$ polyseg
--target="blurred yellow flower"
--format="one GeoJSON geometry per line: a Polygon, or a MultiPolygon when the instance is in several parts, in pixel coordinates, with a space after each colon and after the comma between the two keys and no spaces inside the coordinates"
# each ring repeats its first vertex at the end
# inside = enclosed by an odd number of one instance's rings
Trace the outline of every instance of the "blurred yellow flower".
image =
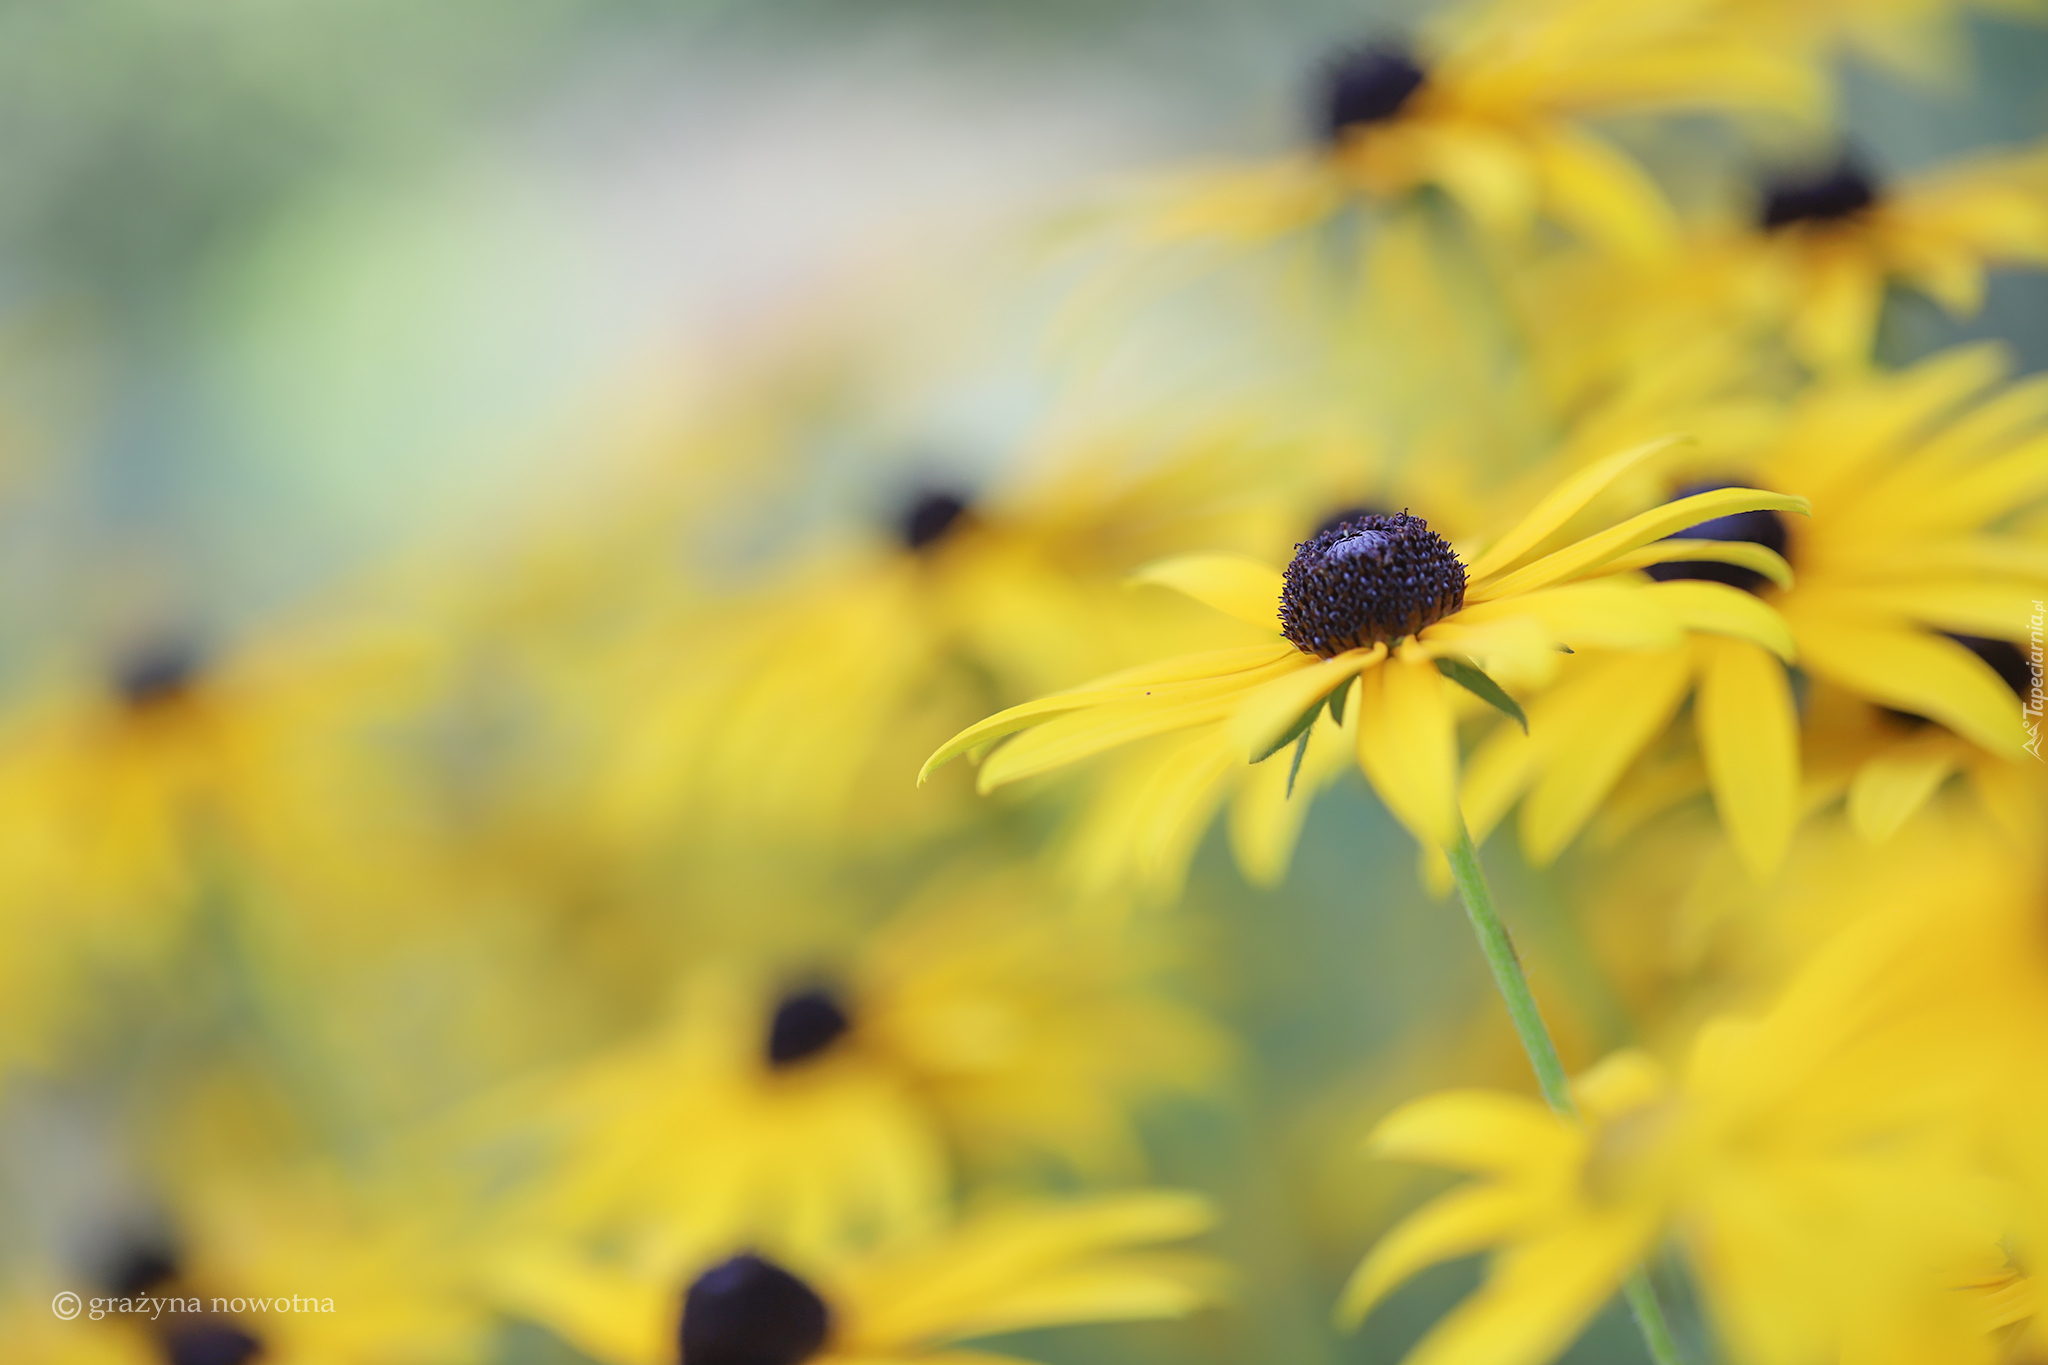
{"type": "Polygon", "coordinates": [[[1223,498],[1216,461],[1198,458],[1133,468],[1081,460],[1017,487],[972,496],[957,487],[929,487],[908,496],[893,535],[790,548],[747,586],[692,603],[633,632],[619,661],[596,664],[617,677],[595,703],[633,721],[620,730],[598,796],[597,817],[631,842],[665,844],[683,830],[702,840],[730,834],[752,840],[897,839],[931,825],[931,808],[877,797],[876,779],[997,700],[1060,686],[1178,639],[1175,624],[1122,591],[1122,576],[1143,560],[1215,537],[1234,543],[1261,514],[1253,503],[1223,498]],[[699,642],[679,655],[679,638],[699,642]]]}
{"type": "Polygon", "coordinates": [[[716,1261],[719,1251],[624,1264],[541,1249],[505,1255],[494,1275],[506,1309],[540,1322],[606,1365],[753,1365],[757,1362],[826,1365],[967,1365],[1012,1361],[1014,1357],[951,1348],[955,1341],[1040,1326],[1186,1316],[1214,1296],[1214,1267],[1195,1257],[1140,1249],[1201,1233],[1211,1219],[1204,1201],[1181,1193],[1145,1192],[991,1213],[869,1253],[792,1257],[786,1266],[753,1251],[716,1261]]]}
{"type": "Polygon", "coordinates": [[[1798,54],[1755,43],[1710,5],[1628,3],[1624,0],[1518,0],[1473,7],[1438,25],[1415,47],[1387,40],[1346,52],[1327,66],[1316,112],[1326,149],[1266,167],[1196,177],[1177,189],[1153,228],[1166,235],[1268,236],[1331,215],[1358,193],[1385,200],[1428,186],[1441,189],[1488,229],[1519,237],[1540,217],[1562,224],[1608,251],[1640,259],[1661,256],[1676,243],[1676,221],[1655,184],[1635,163],[1581,125],[1583,118],[1656,111],[1764,108],[1809,115],[1821,101],[1817,70],[1798,54]]]}
{"type": "Polygon", "coordinates": [[[562,1157],[536,1184],[535,1215],[543,1225],[605,1228],[713,1245],[756,1236],[805,1250],[836,1247],[931,1223],[943,1208],[961,1165],[986,1177],[1049,1159],[1091,1176],[1138,1174],[1144,1165],[1132,1126],[1132,1108],[1155,1094],[1200,1090],[1216,1080],[1226,1050],[1213,1024],[1160,989],[1161,952],[1142,927],[1057,912],[1041,903],[1027,880],[980,877],[939,888],[923,905],[869,936],[845,974],[799,976],[778,992],[758,975],[707,966],[692,982],[682,1011],[663,1032],[578,1064],[528,1112],[514,1114],[563,1133],[562,1157]]]}
{"type": "Polygon", "coordinates": [[[2044,980],[2036,926],[2017,906],[1948,900],[1936,905],[1874,911],[1819,952],[1761,1018],[1717,1018],[1699,1032],[1683,1082],[1673,1085],[1644,1054],[1618,1053],[1579,1081],[1583,1127],[1517,1095],[1462,1091],[1421,1099],[1386,1119],[1374,1141],[1381,1154],[1473,1171],[1482,1178],[1433,1201],[1387,1234],[1358,1270],[1344,1298],[1344,1315],[1360,1318],[1398,1284],[1429,1264],[1493,1248],[1486,1284],[1423,1339],[1410,1361],[1534,1365],[1557,1355],[1668,1230],[1681,1237],[1733,1358],[1765,1365],[1829,1358],[1855,1362],[1995,1359],[1993,1300],[2007,1288],[1998,1244],[2020,1208],[1986,1160],[1987,1101],[2011,1076],[2011,1046],[2039,1046],[2037,1031],[2007,1039],[2015,1023],[2038,1027],[2009,1002],[2039,996],[2044,980]]]}
{"type": "MultiPolygon", "coordinates": [[[[1646,572],[1668,579],[1713,580],[1758,593],[1784,615],[1800,667],[1822,682],[1806,719],[1835,795],[1847,792],[1859,826],[1875,838],[1899,827],[1951,771],[1967,769],[2010,826],[2023,827],[2035,775],[2021,770],[2023,662],[2017,655],[2037,600],[2048,596],[2048,556],[2039,542],[2006,529],[2014,516],[2048,497],[2048,433],[2039,420],[2048,381],[2030,380],[1996,391],[2006,365],[1995,348],[1952,349],[1901,373],[1844,380],[1809,393],[1761,448],[1681,491],[1732,483],[1797,490],[1811,498],[1816,515],[1797,526],[1768,509],[1728,515],[1677,534],[1756,544],[1783,556],[1797,576],[1773,575],[1715,560],[1656,563],[1646,572]],[[1845,734],[1835,699],[1842,694],[1910,715],[1845,734]],[[1910,735],[1913,716],[1942,732],[1910,735]]],[[[1803,809],[1794,697],[1778,664],[1740,640],[1701,640],[1691,657],[1642,653],[1572,661],[1553,690],[1529,704],[1530,733],[1503,725],[1475,753],[1466,789],[1466,815],[1476,835],[1490,828],[1519,797],[1523,844],[1539,861],[1556,856],[1694,692],[1693,718],[1706,778],[1737,851],[1757,877],[1778,866],[1803,809]]]]}

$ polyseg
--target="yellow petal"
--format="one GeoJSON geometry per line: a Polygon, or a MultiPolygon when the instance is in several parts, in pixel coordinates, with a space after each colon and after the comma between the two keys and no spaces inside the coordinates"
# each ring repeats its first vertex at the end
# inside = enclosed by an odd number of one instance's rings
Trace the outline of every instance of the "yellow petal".
{"type": "Polygon", "coordinates": [[[1174,589],[1195,600],[1259,628],[1277,632],[1280,627],[1278,612],[1283,586],[1283,575],[1266,563],[1247,556],[1227,554],[1190,554],[1157,561],[1140,568],[1130,577],[1133,583],[1154,584],[1174,589]]]}
{"type": "Polygon", "coordinates": [[[1392,813],[1420,840],[1448,846],[1456,825],[1457,752],[1453,713],[1445,682],[1432,661],[1420,650],[1404,649],[1394,658],[1362,675],[1358,700],[1358,753],[1362,768],[1392,813]]]}
{"type": "Polygon", "coordinates": [[[1548,210],[1557,219],[1617,255],[1648,261],[1669,252],[1677,237],[1677,220],[1654,183],[1635,163],[1595,137],[1562,123],[1549,123],[1531,132],[1533,148],[1544,184],[1548,210]]]}
{"type": "Polygon", "coordinates": [[[1902,746],[1899,750],[1874,757],[1861,765],[1850,784],[1847,806],[1853,828],[1865,839],[1874,843],[1886,841],[1921,808],[1956,766],[1957,755],[1946,745],[1902,746]]]}
{"type": "Polygon", "coordinates": [[[1593,659],[1531,707],[1531,735],[1540,747],[1540,774],[1523,803],[1520,831],[1526,853],[1538,865],[1550,862],[1572,841],[1630,764],[1669,723],[1683,699],[1692,674],[1689,653],[1681,648],[1642,654],[1626,654],[1593,659]]]}
{"type": "Polygon", "coordinates": [[[1784,609],[1799,641],[1802,666],[1873,701],[1930,718],[1997,754],[2016,755],[2022,737],[2017,699],[1991,669],[1963,646],[1907,623],[1846,619],[1819,600],[1797,596],[1786,599],[1784,609]]]}
{"type": "Polygon", "coordinates": [[[1490,601],[1467,607],[1425,633],[1436,637],[1440,626],[1488,625],[1521,619],[1537,622],[1549,633],[1550,641],[1577,649],[1650,649],[1679,646],[1685,635],[1673,612],[1661,607],[1647,585],[1636,580],[1614,579],[1570,584],[1499,601],[1490,601]]]}
{"type": "Polygon", "coordinates": [[[1378,1124],[1368,1142],[1375,1155],[1475,1172],[1507,1172],[1540,1168],[1561,1160],[1584,1141],[1562,1118],[1534,1099],[1504,1092],[1483,1090],[1455,1090],[1429,1095],[1404,1105],[1378,1124]]]}
{"type": "Polygon", "coordinates": [[[1536,740],[1511,721],[1502,723],[1477,747],[1468,763],[1462,785],[1461,806],[1468,830],[1476,845],[1483,842],[1535,777],[1539,748],[1536,740]]]}
{"type": "Polygon", "coordinates": [[[1863,246],[1831,243],[1816,252],[1808,266],[1809,278],[1807,294],[1790,321],[1788,336],[1800,358],[1821,371],[1856,367],[1868,360],[1885,284],[1882,268],[1863,246]]]}
{"type": "Polygon", "coordinates": [[[1504,571],[1547,539],[1607,488],[1641,462],[1670,449],[1690,438],[1666,435],[1595,462],[1554,489],[1528,515],[1468,567],[1468,583],[1474,584],[1504,571]]]}
{"type": "Polygon", "coordinates": [[[1623,1279],[1646,1251],[1656,1224],[1647,1214],[1630,1211],[1568,1222],[1557,1233],[1498,1258],[1485,1285],[1433,1328],[1408,1357],[1404,1365],[1544,1365],[1571,1343],[1595,1312],[1617,1292],[1623,1279]]]}
{"type": "Polygon", "coordinates": [[[920,786],[937,767],[970,751],[1058,715],[1115,701],[1126,701],[1158,693],[1164,697],[1169,689],[1230,680],[1301,654],[1291,643],[1280,643],[1212,651],[1148,665],[1104,677],[1082,687],[1009,708],[960,731],[930,756],[919,773],[920,786]]]}
{"type": "Polygon", "coordinates": [[[978,774],[977,787],[984,794],[1009,783],[1055,769],[1140,739],[1225,721],[1241,702],[1242,690],[1220,695],[1203,695],[1184,701],[1120,702],[1060,716],[1014,738],[987,758],[978,774]]]}
{"type": "Polygon", "coordinates": [[[1130,816],[1127,853],[1134,862],[1141,884],[1165,900],[1177,899],[1195,851],[1227,789],[1227,776],[1243,767],[1241,754],[1216,727],[1208,728],[1163,760],[1157,760],[1130,816]]]}
{"type": "Polygon", "coordinates": [[[1614,557],[1604,568],[1609,571],[1643,568],[1653,564],[1678,561],[1704,561],[1725,563],[1751,570],[1784,589],[1794,586],[1790,565],[1775,551],[1757,543],[1666,538],[1614,557]]]}
{"type": "Polygon", "coordinates": [[[1857,616],[1900,615],[1939,630],[2001,638],[2014,638],[2031,615],[2031,604],[2040,586],[2015,582],[1924,578],[1916,582],[1873,587],[1839,595],[1857,616]]]}
{"type": "Polygon", "coordinates": [[[1759,881],[1771,875],[1782,862],[1796,824],[1799,783],[1798,718],[1785,669],[1777,659],[1745,641],[1709,637],[1695,642],[1702,661],[1696,710],[1699,741],[1722,823],[1742,863],[1759,881]]]}
{"type": "Polygon", "coordinates": [[[1607,1120],[1655,1102],[1669,1091],[1669,1081],[1664,1069],[1651,1054],[1636,1048],[1626,1048],[1607,1056],[1572,1081],[1572,1091],[1585,1115],[1592,1121],[1607,1120]]]}
{"type": "Polygon", "coordinates": [[[2048,493],[2048,437],[2035,439],[1950,481],[1917,509],[1928,523],[1959,527],[1993,520],[2048,493]]]}
{"type": "MultiPolygon", "coordinates": [[[[1342,730],[1326,716],[1319,718],[1292,793],[1287,790],[1292,763],[1291,755],[1281,755],[1250,770],[1237,789],[1229,814],[1229,839],[1241,873],[1254,885],[1273,887],[1283,882],[1315,792],[1328,781],[1336,766],[1351,762],[1342,730]]],[[[1239,755],[1234,745],[1228,750],[1234,761],[1239,755]]]]}
{"type": "Polygon", "coordinates": [[[1307,709],[1364,670],[1382,661],[1387,651],[1383,643],[1367,649],[1352,650],[1307,666],[1265,684],[1243,701],[1231,720],[1231,736],[1247,760],[1266,754],[1296,724],[1307,709]]]}
{"type": "Polygon", "coordinates": [[[1612,559],[1677,531],[1726,515],[1749,510],[1777,510],[1810,516],[1810,504],[1806,498],[1751,489],[1729,488],[1709,491],[1666,503],[1542,558],[1484,586],[1479,593],[1480,600],[1502,599],[1574,578],[1605,570],[1612,559]]]}
{"type": "Polygon", "coordinates": [[[1727,636],[1748,641],[1766,649],[1789,662],[1795,657],[1796,641],[1790,627],[1779,612],[1754,595],[1725,584],[1696,580],[1682,580],[1655,584],[1643,590],[1688,630],[1727,636]]]}
{"type": "Polygon", "coordinates": [[[1533,168],[1519,147],[1493,129],[1473,124],[1449,128],[1419,127],[1411,132],[1429,164],[1430,176],[1477,221],[1496,234],[1513,238],[1526,232],[1534,218],[1538,203],[1538,188],[1533,168]]]}
{"type": "Polygon", "coordinates": [[[1118,1196],[1103,1196],[1066,1206],[1018,1208],[979,1216],[946,1240],[913,1244],[902,1253],[855,1266],[845,1299],[855,1308],[846,1326],[850,1349],[880,1354],[918,1342],[943,1340],[1046,1320],[1034,1315],[1060,1302],[1062,1311],[1091,1309],[1097,1316],[1149,1316],[1181,1310],[1191,1267],[1162,1258],[1145,1283],[1133,1277],[1143,1265],[1124,1253],[1126,1248],[1184,1238],[1206,1229],[1213,1221],[1213,1210],[1201,1197],[1169,1191],[1150,1191],[1118,1196]]]}
{"type": "Polygon", "coordinates": [[[1357,1267],[1341,1295],[1335,1318],[1341,1328],[1355,1327],[1394,1288],[1428,1267],[1476,1252],[1499,1242],[1529,1221],[1533,1202],[1529,1191],[1508,1186],[1485,1184],[1457,1189],[1432,1201],[1388,1231],[1357,1267]]]}

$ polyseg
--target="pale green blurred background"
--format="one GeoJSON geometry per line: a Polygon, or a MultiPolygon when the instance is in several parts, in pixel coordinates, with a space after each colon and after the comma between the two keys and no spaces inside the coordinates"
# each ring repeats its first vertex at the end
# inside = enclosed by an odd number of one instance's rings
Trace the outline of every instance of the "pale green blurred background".
{"type": "MultiPolygon", "coordinates": [[[[544,489],[577,482],[589,454],[572,435],[626,374],[659,373],[796,317],[868,261],[1045,211],[1110,175],[1181,159],[1283,147],[1301,135],[1303,76],[1328,49],[1398,23],[1397,13],[1329,0],[1051,0],[1047,3],[787,0],[732,4],[606,0],[18,0],[0,7],[0,508],[0,672],[54,640],[103,638],[144,617],[179,617],[222,631],[277,613],[397,550],[513,525],[544,489]]],[[[1129,1329],[1045,1348],[1063,1359],[1389,1360],[1471,1276],[1459,1267],[1426,1278],[1353,1339],[1324,1324],[1341,1269],[1299,1226],[1320,1179],[1297,1138],[1352,1101],[1352,1060],[1395,1036],[1462,1013],[1482,987],[1458,923],[1415,893],[1406,842],[1354,791],[1316,807],[1300,865],[1284,894],[1251,895],[1208,849],[1188,916],[1240,970],[1223,1003],[1255,1057],[1236,1113],[1196,1107],[1157,1126],[1161,1177],[1224,1187],[1231,1250],[1250,1268],[1241,1310],[1220,1327],[1129,1329]],[[1384,868],[1371,917],[1361,913],[1360,866],[1384,868]]],[[[1893,171],[1963,148],[2048,134],[2048,32],[1984,24],[1973,29],[1974,74],[1957,88],[1930,91],[1855,72],[1846,109],[1848,136],[1893,171]]],[[[2009,338],[2030,370],[2048,364],[2048,278],[1999,276],[1984,317],[1960,329],[1919,308],[1894,316],[1887,346],[1900,358],[1961,334],[2009,338]]],[[[1572,1358],[1636,1360],[1639,1348],[1611,1313],[1572,1358]]],[[[556,1359],[556,1347],[532,1335],[509,1344],[524,1359],[556,1359]]]]}

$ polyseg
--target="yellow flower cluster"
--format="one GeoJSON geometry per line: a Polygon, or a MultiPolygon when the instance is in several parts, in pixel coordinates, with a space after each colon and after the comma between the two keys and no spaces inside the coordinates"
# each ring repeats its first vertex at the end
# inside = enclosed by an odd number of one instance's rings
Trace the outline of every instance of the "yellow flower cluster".
{"type": "Polygon", "coordinates": [[[1546,1365],[1619,1297],[1659,1365],[2023,1363],[2048,1355],[2035,1277],[2048,1240],[2048,782],[2041,751],[2048,542],[2048,382],[1982,341],[1905,354],[1885,323],[1913,294],[1968,317],[1997,268],[2048,264],[2048,150],[2011,148],[1888,179],[1829,132],[1843,52],[1910,68],[1954,37],[1962,6],[1931,0],[1495,0],[1336,54],[1318,76],[1316,144],[1260,163],[1149,176],[1039,233],[1025,291],[1059,317],[1038,409],[979,467],[925,451],[958,376],[891,372],[894,314],[721,370],[713,394],[644,433],[625,485],[535,516],[490,548],[437,546],[263,628],[206,631],[181,620],[56,650],[15,672],[0,730],[0,1132],[20,1135],[0,1250],[0,1356],[37,1365],[392,1365],[552,1359],[615,1365],[952,1365],[1079,1356],[1033,1329],[1193,1317],[1192,1328],[1104,1338],[1131,1359],[1269,1359],[1319,1350],[1325,1305],[1354,1327],[1431,1266],[1485,1253],[1483,1280],[1413,1345],[1416,1365],[1546,1365]],[[1456,889],[1501,999],[1464,997],[1467,962],[1414,923],[1362,983],[1425,982],[1456,1000],[1298,1085],[1332,942],[1301,912],[1331,886],[1339,916],[1447,919],[1456,889]],[[1378,1155],[1470,1175],[1423,1201],[1349,1160],[1366,1119],[1378,1155]],[[1201,851],[1217,825],[1237,872],[1201,851]]]}

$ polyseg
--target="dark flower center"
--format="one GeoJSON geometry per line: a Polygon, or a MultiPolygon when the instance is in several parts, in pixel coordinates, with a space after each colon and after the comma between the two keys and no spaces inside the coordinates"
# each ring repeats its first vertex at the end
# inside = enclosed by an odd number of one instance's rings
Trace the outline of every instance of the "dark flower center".
{"type": "Polygon", "coordinates": [[[115,692],[123,703],[134,710],[146,710],[177,699],[189,692],[198,676],[202,663],[198,649],[184,640],[160,640],[129,653],[114,665],[111,682],[115,692]]]}
{"type": "Polygon", "coordinates": [[[820,1296],[795,1275],[760,1257],[746,1253],[705,1271],[687,1290],[680,1328],[681,1365],[795,1365],[816,1355],[824,1346],[830,1327],[830,1312],[820,1296]]]}
{"type": "Polygon", "coordinates": [[[105,1273],[103,1280],[110,1295],[117,1298],[134,1298],[175,1279],[178,1273],[176,1257],[169,1247],[159,1242],[150,1241],[136,1243],[124,1248],[105,1273]]]}
{"type": "Polygon", "coordinates": [[[850,1029],[851,1021],[845,1009],[833,993],[820,987],[786,995],[775,1011],[768,1035],[767,1054],[771,1067],[787,1067],[815,1056],[829,1047],[850,1029]]]}
{"type": "MultiPolygon", "coordinates": [[[[2017,644],[2009,640],[1944,632],[1947,638],[1969,650],[1993,669],[2018,700],[2029,701],[2034,682],[2031,663],[2025,651],[2017,644]]],[[[1916,729],[1935,722],[1917,713],[1889,707],[1880,707],[1883,714],[1908,728],[1916,729]]]]}
{"type": "Polygon", "coordinates": [[[908,505],[902,515],[899,528],[904,545],[913,552],[925,551],[946,537],[969,507],[967,500],[953,492],[934,489],[920,492],[908,505]]]}
{"type": "Polygon", "coordinates": [[[1843,220],[1873,206],[1878,200],[1879,186],[1875,177],[1852,158],[1846,156],[1819,171],[1785,174],[1766,181],[1759,220],[1764,230],[1775,230],[1799,222],[1833,222],[1843,220]]]}
{"type": "Polygon", "coordinates": [[[1324,67],[1318,110],[1318,130],[1329,143],[1339,142],[1351,129],[1395,118],[1425,81],[1427,75],[1408,48],[1396,42],[1384,41],[1340,53],[1324,67]]]}
{"type": "MultiPolygon", "coordinates": [[[[1691,539],[1755,543],[1785,556],[1788,548],[1787,527],[1780,515],[1770,510],[1752,510],[1716,517],[1672,534],[1667,540],[1691,539]]],[[[1757,594],[1770,580],[1751,569],[1715,561],[1675,560],[1647,566],[1643,572],[1656,581],[1697,580],[1718,582],[1757,594]]],[[[1695,484],[1679,490],[1671,501],[1725,488],[1749,486],[1726,480],[1695,484]]]]}
{"type": "Polygon", "coordinates": [[[263,1347],[258,1339],[233,1324],[219,1321],[208,1321],[191,1325],[174,1327],[162,1334],[161,1341],[167,1365],[245,1365],[263,1355],[263,1347]]]}
{"type": "Polygon", "coordinates": [[[1970,650],[1994,670],[2016,697],[2024,700],[2028,698],[2034,683],[2033,671],[2028,656],[2017,643],[2008,640],[1950,633],[1948,638],[1970,650]]]}
{"type": "Polygon", "coordinates": [[[1326,658],[1377,642],[1394,643],[1453,613],[1463,605],[1466,580],[1464,567],[1443,537],[1429,530],[1424,519],[1404,513],[1391,515],[1369,514],[1340,522],[1299,544],[1285,572],[1279,615],[1283,634],[1301,650],[1326,658]]]}

